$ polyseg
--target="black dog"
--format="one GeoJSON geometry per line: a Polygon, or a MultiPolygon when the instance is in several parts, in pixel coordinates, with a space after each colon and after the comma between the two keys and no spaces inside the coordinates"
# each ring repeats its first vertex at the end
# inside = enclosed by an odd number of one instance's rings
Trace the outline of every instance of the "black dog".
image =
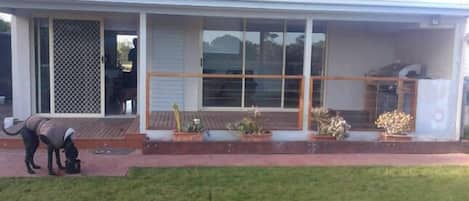
{"type": "Polygon", "coordinates": [[[13,132],[9,131],[4,127],[8,126],[5,119],[5,124],[2,130],[8,135],[16,135],[21,134],[24,143],[26,155],[25,158],[25,163],[29,174],[35,174],[34,169],[38,169],[41,167],[34,163],[34,155],[39,145],[39,139],[45,144],[47,145],[48,161],[48,167],[49,175],[56,175],[52,168],[53,152],[55,152],[56,159],[56,163],[59,169],[66,169],[67,173],[80,173],[80,160],[77,159],[78,155],[78,151],[71,138],[74,132],[74,129],[63,127],[52,122],[48,119],[37,116],[31,116],[23,122],[21,128],[13,132]],[[62,165],[60,157],[60,149],[64,149],[66,160],[66,168],[62,165]]]}

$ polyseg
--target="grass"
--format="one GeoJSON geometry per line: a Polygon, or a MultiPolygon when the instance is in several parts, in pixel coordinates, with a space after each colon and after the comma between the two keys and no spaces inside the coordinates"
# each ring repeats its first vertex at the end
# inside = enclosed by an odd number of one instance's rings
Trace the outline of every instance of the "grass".
{"type": "Polygon", "coordinates": [[[131,170],[128,177],[75,177],[15,178],[8,178],[0,179],[0,200],[69,201],[81,200],[88,201],[100,200],[119,201],[178,201],[182,200],[195,201],[201,200],[226,201],[256,201],[260,200],[277,201],[297,200],[346,201],[440,201],[469,200],[469,168],[465,167],[330,167],[326,168],[316,167],[278,168],[232,167],[234,168],[175,168],[153,169],[136,168],[131,170]]]}

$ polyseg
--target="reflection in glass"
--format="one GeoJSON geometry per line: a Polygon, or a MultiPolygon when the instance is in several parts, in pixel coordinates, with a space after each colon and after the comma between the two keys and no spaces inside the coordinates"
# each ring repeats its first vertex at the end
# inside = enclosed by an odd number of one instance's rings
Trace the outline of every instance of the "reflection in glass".
{"type": "MultiPolygon", "coordinates": [[[[299,20],[297,21],[287,21],[287,30],[285,42],[286,48],[285,71],[285,75],[302,75],[303,73],[304,44],[305,21],[299,20]]],[[[300,85],[300,80],[286,79],[284,89],[284,108],[298,108],[299,103],[300,85]]]]}
{"type": "MultiPolygon", "coordinates": [[[[311,76],[323,76],[324,74],[325,55],[326,35],[326,26],[325,22],[319,21],[315,21],[313,26],[312,45],[311,68],[311,76]]],[[[313,92],[312,101],[313,107],[322,106],[324,81],[318,80],[314,80],[313,85],[313,92]]]]}
{"type": "MultiPolygon", "coordinates": [[[[203,74],[236,74],[257,75],[303,75],[305,20],[287,20],[252,19],[208,18],[204,22],[203,41],[203,74]]],[[[230,107],[240,107],[243,94],[244,96],[244,107],[255,105],[261,107],[282,107],[282,94],[284,108],[298,108],[300,95],[301,80],[287,79],[245,78],[244,83],[244,94],[242,89],[244,80],[238,78],[234,79],[227,79],[205,78],[203,82],[203,106],[230,107]]],[[[319,76],[324,74],[326,33],[326,23],[319,21],[314,21],[312,40],[311,75],[319,76]]],[[[312,101],[316,105],[321,104],[323,81],[314,81],[313,86],[314,92],[312,101]]]]}
{"type": "Polygon", "coordinates": [[[265,107],[281,107],[281,89],[282,83],[281,79],[274,79],[254,78],[256,79],[250,78],[246,78],[245,102],[245,106],[248,107],[254,106],[265,107]]]}
{"type": "Polygon", "coordinates": [[[282,75],[283,50],[283,21],[277,20],[247,20],[246,29],[246,71],[252,72],[254,74],[259,74],[282,75]]]}
{"type": "MultiPolygon", "coordinates": [[[[204,23],[203,40],[203,74],[242,74],[242,64],[243,52],[242,35],[243,25],[242,20],[238,19],[220,18],[207,18],[204,23]]],[[[241,107],[242,79],[209,78],[203,78],[203,106],[228,107],[241,107]]]]}
{"type": "MultiPolygon", "coordinates": [[[[283,37],[284,21],[278,20],[268,20],[248,19],[246,25],[246,62],[245,73],[259,75],[265,74],[272,75],[282,75],[283,71],[283,37]]],[[[245,106],[249,107],[253,105],[261,107],[281,107],[281,97],[282,79],[246,79],[245,90],[245,106]]]]}

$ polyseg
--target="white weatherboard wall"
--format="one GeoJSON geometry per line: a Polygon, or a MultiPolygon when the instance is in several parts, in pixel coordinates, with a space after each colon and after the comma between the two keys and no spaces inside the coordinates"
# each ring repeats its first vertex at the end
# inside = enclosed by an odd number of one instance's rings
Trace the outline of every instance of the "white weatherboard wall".
{"type": "MultiPolygon", "coordinates": [[[[370,70],[382,67],[393,62],[395,58],[394,53],[394,39],[392,33],[374,32],[364,29],[356,28],[339,23],[328,23],[327,42],[327,59],[326,76],[362,76],[370,70]]],[[[364,100],[365,84],[361,81],[326,81],[325,88],[325,106],[331,108],[341,110],[364,110],[364,100]]]]}
{"type": "MultiPolygon", "coordinates": [[[[166,16],[155,15],[150,18],[151,28],[151,65],[149,69],[153,72],[192,73],[201,73],[200,62],[200,45],[201,19],[196,17],[166,16]]],[[[200,78],[151,77],[150,86],[150,105],[151,111],[166,111],[171,110],[172,103],[177,103],[181,109],[187,110],[198,110],[199,86],[200,78]]]]}

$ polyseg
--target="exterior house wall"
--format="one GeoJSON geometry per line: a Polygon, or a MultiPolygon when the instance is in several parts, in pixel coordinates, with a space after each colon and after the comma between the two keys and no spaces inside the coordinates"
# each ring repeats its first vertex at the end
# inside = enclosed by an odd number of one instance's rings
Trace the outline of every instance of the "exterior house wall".
{"type": "Polygon", "coordinates": [[[427,74],[430,78],[437,79],[451,79],[452,71],[452,63],[454,32],[452,29],[423,29],[419,30],[405,30],[398,33],[396,41],[396,59],[400,60],[404,63],[416,63],[425,65],[427,68],[427,74]]]}
{"type": "MultiPolygon", "coordinates": [[[[359,29],[339,23],[331,23],[328,25],[327,40],[327,57],[326,76],[364,76],[368,71],[382,67],[393,62],[395,58],[394,51],[394,39],[392,33],[374,32],[364,29],[359,29]]],[[[365,86],[363,82],[359,81],[326,81],[325,86],[325,106],[331,108],[341,110],[364,110],[364,91],[365,86]]]]}

